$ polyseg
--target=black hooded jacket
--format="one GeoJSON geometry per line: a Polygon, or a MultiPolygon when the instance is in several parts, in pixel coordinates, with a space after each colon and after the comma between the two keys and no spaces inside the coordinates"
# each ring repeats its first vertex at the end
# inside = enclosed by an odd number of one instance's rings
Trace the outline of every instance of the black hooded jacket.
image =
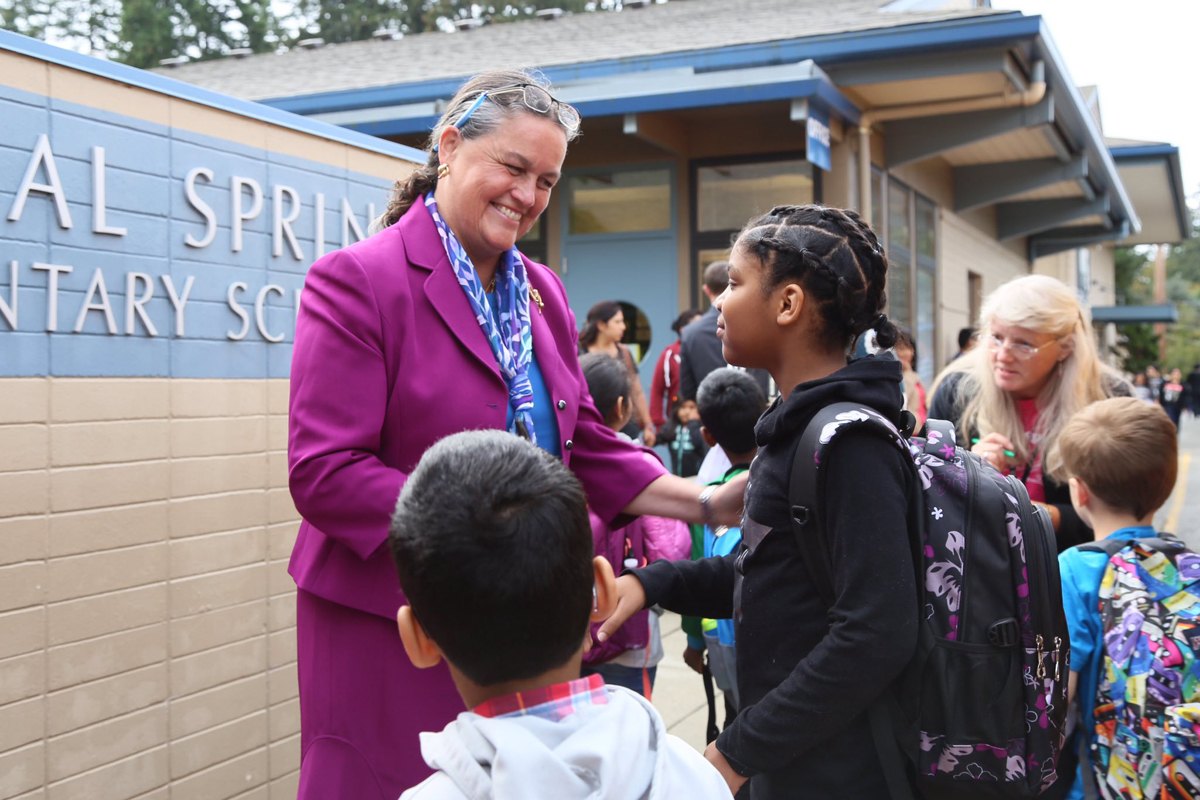
{"type": "Polygon", "coordinates": [[[787,399],[772,405],[755,426],[759,452],[750,469],[741,549],[725,559],[656,563],[634,573],[646,589],[647,601],[684,614],[735,619],[737,673],[743,709],[716,744],[737,772],[751,777],[751,798],[887,798],[865,712],[895,679],[914,653],[917,631],[917,592],[906,518],[908,492],[914,491],[912,466],[895,446],[870,433],[850,432],[835,441],[827,458],[826,494],[821,498],[826,541],[833,567],[834,605],[830,608],[820,599],[789,523],[788,480],[795,451],[804,428],[820,408],[838,401],[862,402],[898,422],[902,402],[900,365],[889,358],[865,357],[824,378],[797,386],[787,399]],[[741,556],[740,608],[734,609],[735,569],[741,556]]]}

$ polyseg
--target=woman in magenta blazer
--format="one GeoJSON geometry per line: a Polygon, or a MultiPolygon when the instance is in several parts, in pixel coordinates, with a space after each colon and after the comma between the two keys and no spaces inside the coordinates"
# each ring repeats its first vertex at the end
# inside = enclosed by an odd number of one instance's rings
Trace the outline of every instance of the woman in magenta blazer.
{"type": "Polygon", "coordinates": [[[446,435],[469,429],[500,428],[529,438],[562,458],[584,484],[592,511],[608,522],[623,514],[649,513],[696,521],[706,517],[736,518],[741,502],[741,484],[704,497],[695,484],[670,475],[608,429],[590,401],[577,361],[575,325],[562,284],[552,271],[519,255],[514,246],[544,210],[579,122],[578,114],[525,72],[497,71],[472,78],[460,89],[432,133],[429,161],[398,186],[376,236],[321,258],[308,272],[297,325],[291,376],[289,462],[291,494],[303,520],[288,569],[297,583],[297,636],[302,736],[300,798],[392,799],[430,773],[419,753],[418,731],[438,731],[464,709],[445,668],[418,671],[407,661],[396,633],[395,616],[404,599],[385,544],[390,518],[404,480],[427,448],[446,435]]]}

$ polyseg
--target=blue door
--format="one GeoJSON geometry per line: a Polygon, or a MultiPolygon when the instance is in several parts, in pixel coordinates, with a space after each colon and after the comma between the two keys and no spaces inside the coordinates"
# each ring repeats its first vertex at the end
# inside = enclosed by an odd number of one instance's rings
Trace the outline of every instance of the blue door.
{"type": "Polygon", "coordinates": [[[629,328],[627,336],[641,339],[640,346],[630,345],[638,355],[644,387],[648,393],[654,364],[661,350],[675,339],[670,327],[678,313],[678,286],[676,216],[673,198],[674,172],[668,165],[567,173],[564,180],[567,189],[564,207],[562,275],[572,309],[581,328],[589,308],[600,300],[615,300],[635,306],[644,316],[640,329],[627,311],[626,317],[629,328]]]}

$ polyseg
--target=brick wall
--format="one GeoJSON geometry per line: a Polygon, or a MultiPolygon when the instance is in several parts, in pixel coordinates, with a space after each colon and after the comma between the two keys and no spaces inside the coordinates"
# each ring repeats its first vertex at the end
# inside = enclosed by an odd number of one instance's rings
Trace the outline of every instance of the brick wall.
{"type": "Polygon", "coordinates": [[[0,378],[0,544],[0,797],[129,798],[294,797],[299,756],[295,666],[293,586],[285,568],[298,523],[286,489],[286,381],[175,381],[124,379],[0,378]]]}
{"type": "MultiPolygon", "coordinates": [[[[321,250],[338,247],[344,223],[339,197],[359,206],[386,200],[386,187],[411,167],[408,151],[299,120],[200,92],[175,82],[68,54],[0,32],[0,109],[14,112],[0,128],[0,300],[18,322],[0,314],[0,798],[194,799],[295,797],[299,761],[294,586],[285,569],[299,523],[286,486],[287,378],[295,297],[320,236],[317,192],[329,195],[321,250]],[[304,212],[293,225],[307,260],[271,252],[271,212],[246,221],[246,248],[229,248],[229,193],[213,183],[208,199],[221,223],[208,250],[184,247],[184,233],[200,234],[205,221],[184,202],[183,172],[194,165],[259,179],[269,204],[272,184],[296,186],[304,212]],[[131,333],[121,325],[127,272],[196,277],[185,335],[178,335],[162,291],[145,307],[159,334],[140,324],[131,333]],[[30,192],[21,220],[6,219],[36,141],[49,136],[75,226],[57,224],[52,192],[30,192]],[[278,344],[254,332],[237,341],[238,318],[223,301],[226,287],[235,282],[281,285],[261,314],[259,330],[287,332],[278,344]],[[95,234],[85,155],[96,144],[108,148],[108,224],[127,227],[125,236],[95,234]],[[90,274],[103,269],[119,332],[106,331],[102,310],[91,310],[83,327],[74,325],[90,274]],[[48,322],[46,276],[29,267],[39,261],[77,265],[60,288],[59,329],[48,322]]],[[[34,180],[51,182],[43,163],[34,180]]]]}

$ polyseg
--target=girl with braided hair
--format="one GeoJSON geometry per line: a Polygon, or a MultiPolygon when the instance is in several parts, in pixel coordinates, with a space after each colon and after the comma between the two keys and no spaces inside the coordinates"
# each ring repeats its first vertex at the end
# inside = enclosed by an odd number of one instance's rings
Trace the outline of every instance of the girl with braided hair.
{"type": "Polygon", "coordinates": [[[705,752],[735,793],[748,781],[750,798],[885,798],[889,796],[867,715],[913,655],[917,633],[917,593],[907,523],[907,499],[915,487],[911,464],[896,446],[868,433],[849,432],[830,443],[821,514],[834,591],[832,607],[821,599],[791,526],[788,491],[791,466],[807,423],[826,405],[847,400],[869,406],[900,426],[902,371],[896,359],[872,356],[847,361],[855,338],[872,329],[881,348],[893,346],[898,331],[884,314],[887,260],[875,234],[855,212],[808,205],[777,207],[747,224],[733,245],[727,290],[716,300],[724,358],[735,366],[766,368],[783,392],[755,425],[758,454],[750,469],[741,547],[728,557],[652,564],[618,579],[618,609],[600,630],[602,636],[635,610],[655,603],[686,615],[735,619],[740,713],[705,752]]]}

